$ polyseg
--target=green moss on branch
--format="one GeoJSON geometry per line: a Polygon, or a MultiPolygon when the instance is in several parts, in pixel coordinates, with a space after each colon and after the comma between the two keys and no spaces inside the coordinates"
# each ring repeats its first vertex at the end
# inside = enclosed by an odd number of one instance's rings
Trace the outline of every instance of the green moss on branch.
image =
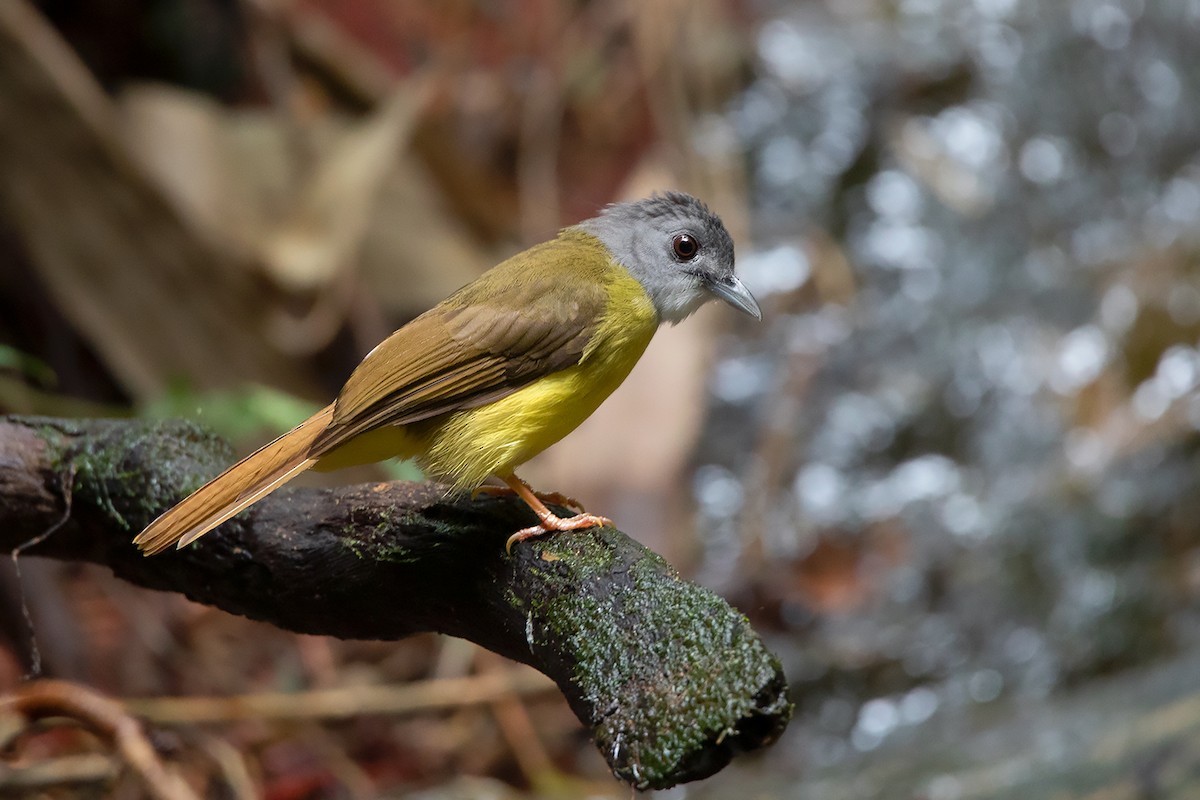
{"type": "Polygon", "coordinates": [[[0,547],[15,547],[55,525],[70,502],[66,524],[27,553],[104,564],[126,580],[147,587],[180,592],[195,600],[292,630],[351,638],[396,639],[422,630],[463,637],[540,670],[555,680],[616,774],[638,788],[661,788],[707,776],[725,765],[736,752],[766,745],[783,730],[791,711],[780,666],[742,616],[713,593],[685,581],[659,557],[611,527],[536,538],[504,552],[509,533],[531,523],[531,512],[515,499],[448,499],[444,486],[396,482],[322,490],[284,488],[187,549],[145,559],[129,541],[139,529],[230,461],[229,448],[202,429],[189,424],[107,420],[78,422],[0,418],[0,547]]]}

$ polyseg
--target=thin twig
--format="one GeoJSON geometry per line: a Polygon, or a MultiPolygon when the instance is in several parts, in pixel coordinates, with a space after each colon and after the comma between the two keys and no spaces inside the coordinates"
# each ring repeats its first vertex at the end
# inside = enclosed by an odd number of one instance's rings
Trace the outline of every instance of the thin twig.
{"type": "MultiPolygon", "coordinates": [[[[491,703],[492,713],[520,768],[532,786],[538,787],[555,769],[550,756],[530,718],[529,711],[515,692],[496,697],[491,703]]],[[[478,650],[476,659],[484,677],[501,671],[501,657],[484,650],[478,650]]]]}
{"type": "Polygon", "coordinates": [[[42,543],[57,531],[70,520],[72,508],[72,491],[76,467],[70,464],[60,480],[64,509],[62,517],[44,531],[14,547],[10,553],[18,585],[22,615],[29,635],[30,649],[30,664],[29,673],[25,675],[26,679],[35,678],[41,676],[41,651],[38,645],[36,632],[24,586],[20,563],[20,557],[24,550],[42,543]]]}
{"type": "Polygon", "coordinates": [[[17,766],[0,762],[0,796],[8,797],[12,796],[41,797],[46,795],[38,793],[53,789],[61,790],[68,786],[78,789],[94,785],[101,786],[111,784],[118,777],[121,767],[120,763],[111,756],[97,753],[87,753],[43,760],[30,764],[17,766]]]}
{"type": "Polygon", "coordinates": [[[157,724],[224,722],[251,719],[295,720],[306,719],[339,719],[371,714],[395,716],[485,704],[510,696],[549,693],[555,689],[554,683],[533,669],[518,668],[463,678],[440,679],[402,686],[358,686],[293,693],[265,693],[226,697],[176,697],[129,699],[124,702],[129,711],[157,724]]]}
{"type": "Polygon", "coordinates": [[[49,716],[66,716],[80,721],[113,743],[124,760],[142,779],[150,793],[160,800],[199,800],[198,795],[178,776],[167,769],[146,737],[139,722],[118,703],[80,685],[57,680],[40,680],[22,685],[14,694],[0,699],[0,714],[7,713],[19,714],[31,720],[49,716]]]}

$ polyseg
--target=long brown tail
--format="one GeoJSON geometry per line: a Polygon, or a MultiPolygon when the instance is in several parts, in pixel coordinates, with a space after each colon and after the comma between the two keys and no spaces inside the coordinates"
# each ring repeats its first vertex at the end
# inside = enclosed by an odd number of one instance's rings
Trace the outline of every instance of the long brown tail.
{"type": "Polygon", "coordinates": [[[146,555],[153,555],[173,545],[180,547],[187,545],[281,486],[317,462],[309,454],[312,443],[332,419],[333,405],[329,405],[296,427],[233,465],[153,521],[133,540],[146,555]]]}

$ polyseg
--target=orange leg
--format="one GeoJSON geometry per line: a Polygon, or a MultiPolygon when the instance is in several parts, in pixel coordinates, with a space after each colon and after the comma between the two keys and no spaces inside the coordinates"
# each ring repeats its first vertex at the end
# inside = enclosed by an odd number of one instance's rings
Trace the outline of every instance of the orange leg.
{"type": "MultiPolygon", "coordinates": [[[[544,504],[552,504],[573,509],[582,514],[586,510],[578,500],[559,492],[543,492],[530,489],[534,496],[544,504]]],[[[473,500],[481,496],[496,497],[507,497],[517,495],[516,491],[509,486],[482,485],[472,490],[471,496],[473,500]]]]}
{"type": "Polygon", "coordinates": [[[512,474],[505,476],[499,476],[517,496],[521,498],[534,512],[540,520],[540,524],[517,531],[506,541],[506,551],[510,552],[512,544],[553,531],[566,531],[611,525],[612,521],[604,517],[585,513],[566,518],[560,518],[550,511],[526,483],[512,474]]]}

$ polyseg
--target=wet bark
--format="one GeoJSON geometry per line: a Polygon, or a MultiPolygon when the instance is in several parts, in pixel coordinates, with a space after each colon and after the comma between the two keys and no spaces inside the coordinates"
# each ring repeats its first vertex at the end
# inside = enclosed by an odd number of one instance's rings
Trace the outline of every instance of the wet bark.
{"type": "Polygon", "coordinates": [[[541,537],[504,550],[509,533],[536,520],[517,500],[453,498],[438,484],[397,482],[324,489],[283,488],[190,547],[147,559],[129,541],[145,524],[231,461],[228,445],[190,423],[0,417],[0,547],[38,556],[102,564],[132,584],[167,591],[294,631],[350,638],[395,639],[426,630],[462,637],[542,671],[555,681],[617,775],[639,788],[660,788],[709,775],[723,767],[737,751],[759,748],[777,738],[791,713],[780,665],[741,615],[716,595],[680,577],[664,560],[612,527],[541,537]]]}

